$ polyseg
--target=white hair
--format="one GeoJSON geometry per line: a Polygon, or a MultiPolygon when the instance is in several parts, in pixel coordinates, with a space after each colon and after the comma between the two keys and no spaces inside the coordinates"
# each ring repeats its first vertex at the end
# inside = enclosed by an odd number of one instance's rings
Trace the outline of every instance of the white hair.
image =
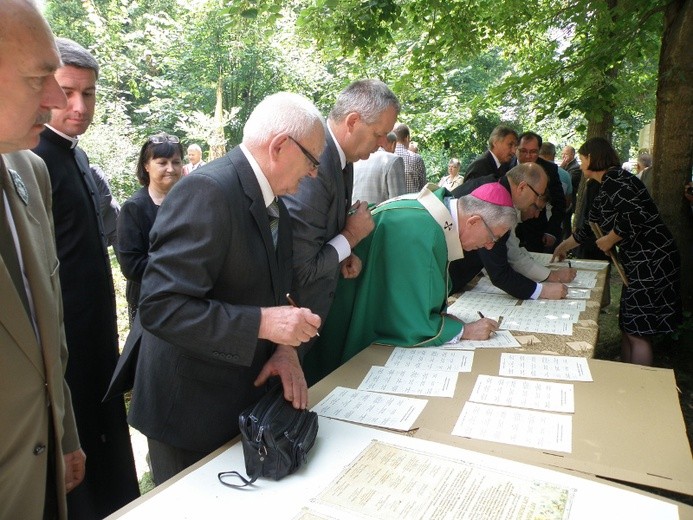
{"type": "Polygon", "coordinates": [[[325,124],[324,119],[312,102],[305,97],[298,94],[287,92],[279,92],[266,97],[255,108],[248,119],[243,130],[243,143],[247,146],[257,146],[270,141],[275,136],[281,133],[285,133],[298,140],[309,136],[319,124],[324,130],[325,124]]]}

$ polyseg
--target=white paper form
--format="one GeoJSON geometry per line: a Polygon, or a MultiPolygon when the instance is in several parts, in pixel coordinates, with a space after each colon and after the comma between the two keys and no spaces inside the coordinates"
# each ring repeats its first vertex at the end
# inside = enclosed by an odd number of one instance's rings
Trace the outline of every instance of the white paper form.
{"type": "MultiPolygon", "coordinates": [[[[553,255],[549,253],[528,252],[531,257],[537,262],[542,265],[547,266],[550,264],[553,255]]],[[[567,263],[566,266],[567,268],[567,263]]]]}
{"type": "Polygon", "coordinates": [[[489,405],[467,402],[451,434],[458,436],[535,448],[544,450],[557,451],[568,453],[572,453],[572,416],[489,405]]]}
{"type": "Polygon", "coordinates": [[[577,308],[559,310],[551,309],[551,310],[541,307],[529,307],[519,306],[508,310],[503,316],[505,320],[546,320],[551,321],[555,320],[562,321],[566,321],[570,323],[578,323],[580,312],[577,308]]]}
{"type": "Polygon", "coordinates": [[[448,307],[446,312],[466,323],[474,322],[480,319],[479,311],[486,317],[496,319],[504,314],[505,311],[516,306],[519,300],[508,295],[498,295],[486,293],[474,292],[465,292],[455,302],[448,307]]]}
{"type": "Polygon", "coordinates": [[[581,357],[524,354],[501,353],[499,376],[534,378],[558,380],[593,381],[589,367],[586,359],[581,357]]]}
{"type": "Polygon", "coordinates": [[[566,284],[569,287],[592,289],[596,287],[597,277],[597,272],[595,271],[581,270],[583,271],[577,271],[576,277],[570,282],[566,284]]]}
{"type": "Polygon", "coordinates": [[[487,375],[479,375],[477,379],[469,400],[478,403],[531,409],[543,411],[567,413],[574,413],[574,385],[570,384],[500,377],[487,375]]]}
{"type": "Polygon", "coordinates": [[[373,365],[359,386],[359,390],[378,392],[401,394],[446,397],[453,398],[458,376],[458,372],[452,372],[417,370],[403,370],[377,366],[373,365]]]}
{"type": "Polygon", "coordinates": [[[342,387],[336,387],[311,410],[318,414],[327,417],[401,431],[410,431],[414,423],[427,404],[428,400],[378,393],[368,392],[342,387]]]}
{"type": "Polygon", "coordinates": [[[439,349],[452,350],[471,350],[487,348],[519,348],[521,345],[519,341],[507,330],[498,330],[487,340],[461,340],[455,343],[447,343],[442,345],[439,349]]]}
{"type": "MultiPolygon", "coordinates": [[[[570,266],[579,270],[591,270],[598,271],[606,268],[610,264],[606,261],[589,261],[577,259],[570,259],[570,266]]],[[[569,267],[568,261],[566,260],[560,262],[555,262],[547,265],[553,266],[560,267],[569,267]]]]}
{"type": "Polygon", "coordinates": [[[536,300],[524,300],[520,307],[530,308],[537,307],[542,308],[545,313],[545,311],[558,312],[566,310],[576,309],[580,312],[586,311],[587,303],[585,300],[552,300],[538,299],[536,300]]]}
{"type": "Polygon", "coordinates": [[[406,370],[407,369],[414,369],[432,371],[467,372],[471,372],[473,361],[473,352],[469,351],[461,351],[444,350],[436,348],[403,348],[399,347],[394,349],[385,365],[386,367],[406,370]]]}
{"type": "Polygon", "coordinates": [[[566,294],[566,299],[582,299],[586,300],[590,298],[591,293],[591,289],[584,288],[568,287],[567,296],[566,294]]]}
{"type": "Polygon", "coordinates": [[[571,336],[573,331],[572,322],[561,319],[550,320],[546,319],[540,319],[536,316],[537,315],[524,315],[516,317],[509,316],[505,316],[500,326],[501,329],[524,332],[532,332],[571,336]]]}

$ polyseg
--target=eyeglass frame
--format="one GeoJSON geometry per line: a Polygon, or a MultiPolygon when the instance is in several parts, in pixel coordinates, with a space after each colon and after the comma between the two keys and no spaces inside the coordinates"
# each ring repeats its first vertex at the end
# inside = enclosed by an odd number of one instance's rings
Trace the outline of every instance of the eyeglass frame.
{"type": "Polygon", "coordinates": [[[491,238],[491,243],[495,244],[499,241],[501,237],[496,237],[492,230],[485,220],[482,215],[477,215],[485,226],[488,233],[491,238]]]}
{"type": "Polygon", "coordinates": [[[178,144],[180,143],[180,139],[175,135],[163,134],[156,134],[149,137],[148,142],[152,144],[163,144],[167,142],[169,143],[178,144]]]}
{"type": "Polygon", "coordinates": [[[528,186],[538,199],[546,200],[546,194],[539,194],[536,190],[530,183],[525,181],[525,184],[528,186]]]}
{"type": "Polygon", "coordinates": [[[320,163],[304,146],[299,143],[296,139],[289,135],[287,137],[296,144],[304,155],[311,163],[313,168],[315,169],[319,167],[320,163]]]}

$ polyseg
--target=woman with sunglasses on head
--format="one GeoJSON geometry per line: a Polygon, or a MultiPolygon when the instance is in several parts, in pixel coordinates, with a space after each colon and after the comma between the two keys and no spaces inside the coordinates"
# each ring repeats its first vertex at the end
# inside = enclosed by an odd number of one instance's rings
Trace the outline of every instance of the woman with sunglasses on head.
{"type": "Polygon", "coordinates": [[[578,151],[585,178],[600,182],[600,189],[589,211],[588,221],[555,249],[554,256],[563,259],[571,249],[584,242],[596,241],[589,223],[597,223],[604,236],[596,240],[597,247],[604,252],[612,250],[623,266],[628,284],[622,289],[619,317],[619,327],[622,331],[621,348],[621,361],[650,366],[653,360],[652,339],[655,334],[668,333],[676,330],[682,319],[682,307],[680,295],[680,255],[673,238],[660,216],[657,207],[639,178],[622,169],[620,160],[609,142],[602,138],[591,138],[578,151]]]}
{"type": "Polygon", "coordinates": [[[159,207],[168,193],[182,176],[184,152],[178,137],[161,132],[147,139],[140,151],[136,172],[138,180],[143,187],[134,194],[123,204],[117,222],[118,238],[117,249],[121,270],[127,279],[126,292],[129,319],[131,326],[138,307],[141,280],[148,260],[149,244],[149,234],[152,227],[159,207]]]}

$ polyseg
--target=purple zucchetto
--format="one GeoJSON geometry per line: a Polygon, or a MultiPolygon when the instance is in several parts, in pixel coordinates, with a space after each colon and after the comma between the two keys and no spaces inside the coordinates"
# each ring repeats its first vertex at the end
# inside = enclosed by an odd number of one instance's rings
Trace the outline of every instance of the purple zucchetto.
{"type": "Polygon", "coordinates": [[[488,183],[480,186],[470,193],[471,196],[489,203],[500,206],[513,207],[513,201],[510,192],[499,183],[488,183]]]}

